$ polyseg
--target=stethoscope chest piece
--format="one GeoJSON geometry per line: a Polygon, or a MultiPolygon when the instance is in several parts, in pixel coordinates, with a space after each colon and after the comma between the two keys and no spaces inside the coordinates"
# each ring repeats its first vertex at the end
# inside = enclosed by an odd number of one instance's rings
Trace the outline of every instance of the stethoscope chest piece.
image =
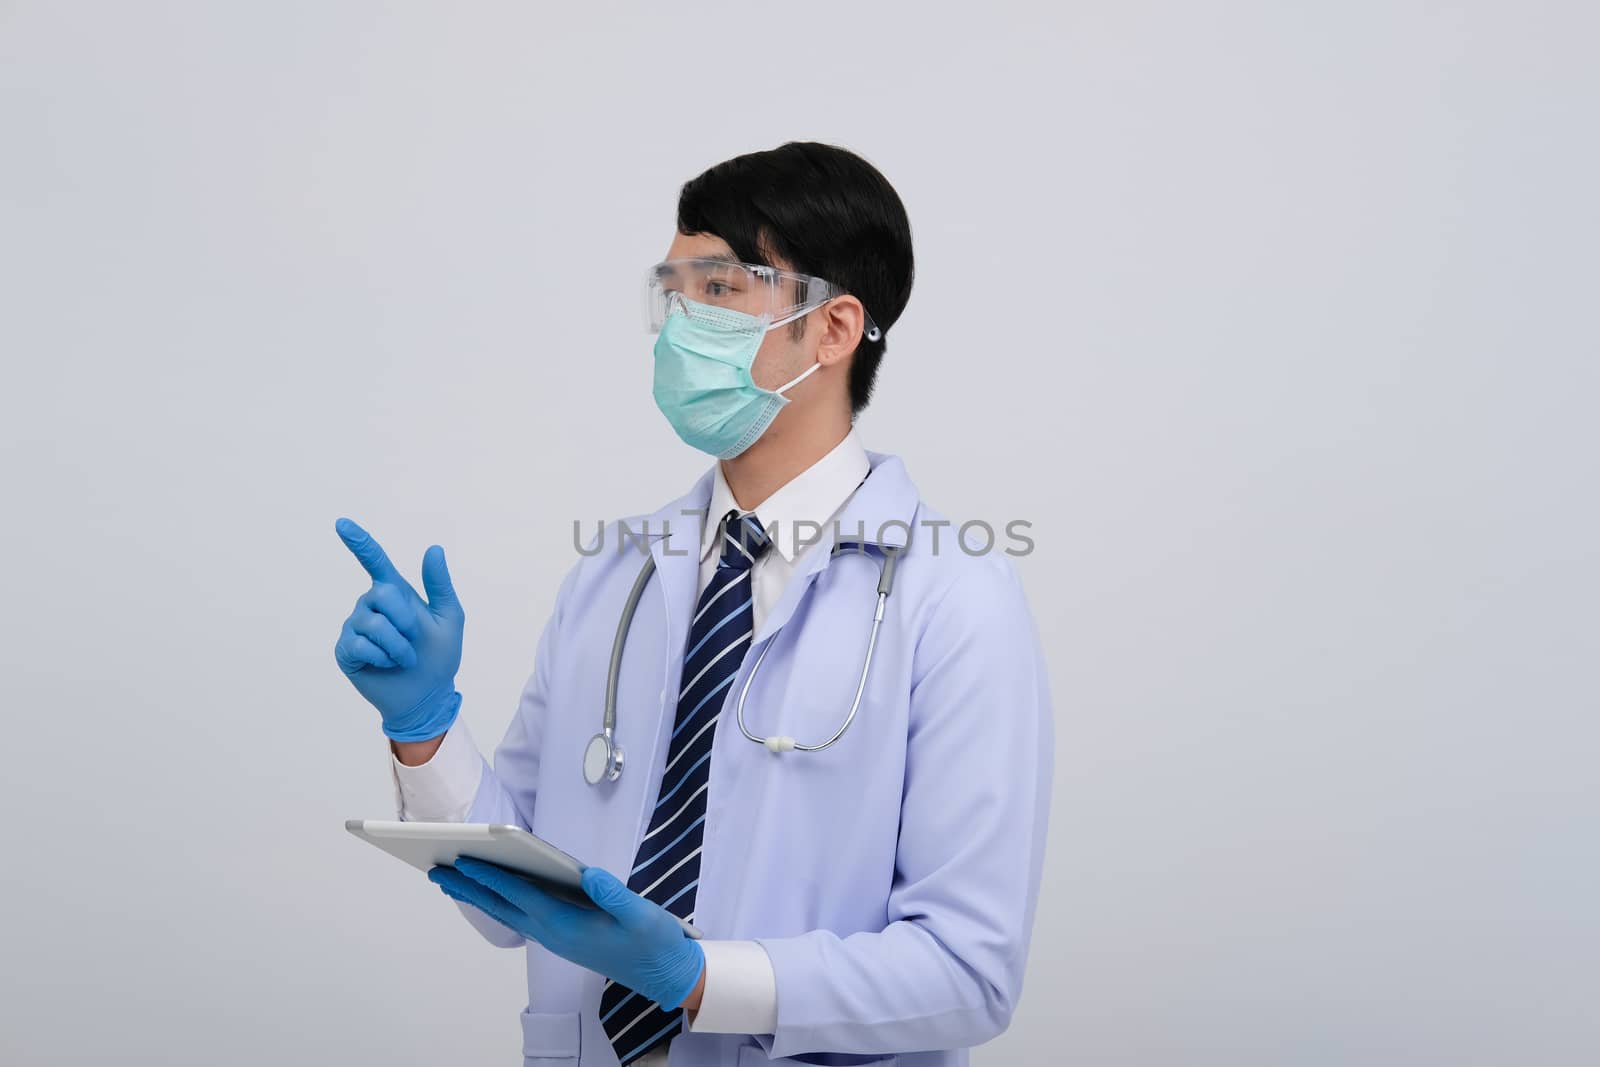
{"type": "Polygon", "coordinates": [[[607,732],[602,730],[591,738],[586,747],[583,760],[583,771],[585,779],[590,785],[598,785],[602,780],[616,781],[622,772],[624,757],[622,748],[614,744],[607,732]]]}

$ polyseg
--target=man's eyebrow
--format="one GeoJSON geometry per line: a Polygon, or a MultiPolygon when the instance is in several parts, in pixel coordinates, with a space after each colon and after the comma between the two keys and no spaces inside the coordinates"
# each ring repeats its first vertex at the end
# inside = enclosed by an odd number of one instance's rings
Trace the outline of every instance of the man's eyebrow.
{"type": "Polygon", "coordinates": [[[738,256],[730,252],[684,257],[692,259],[733,264],[739,264],[743,262],[738,256]]]}
{"type": "MultiPolygon", "coordinates": [[[[743,262],[737,255],[729,252],[711,255],[689,256],[677,258],[706,260],[734,264],[738,264],[743,262]]],[[[672,260],[667,260],[655,267],[654,272],[656,277],[660,277],[676,275],[676,270],[672,265],[672,260]]]]}

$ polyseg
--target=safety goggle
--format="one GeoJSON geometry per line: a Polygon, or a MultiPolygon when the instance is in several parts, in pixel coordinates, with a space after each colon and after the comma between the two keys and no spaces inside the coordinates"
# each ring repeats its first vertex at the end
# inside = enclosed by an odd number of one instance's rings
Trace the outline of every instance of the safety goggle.
{"type": "MultiPolygon", "coordinates": [[[[791,321],[846,293],[843,289],[819,277],[760,265],[708,257],[666,259],[648,270],[645,287],[645,315],[648,332],[658,333],[675,307],[682,314],[714,316],[717,310],[733,311],[764,320],[766,330],[791,321]]],[[[876,342],[882,334],[869,313],[865,323],[865,339],[876,342]]],[[[731,316],[721,317],[725,323],[731,316]]]]}

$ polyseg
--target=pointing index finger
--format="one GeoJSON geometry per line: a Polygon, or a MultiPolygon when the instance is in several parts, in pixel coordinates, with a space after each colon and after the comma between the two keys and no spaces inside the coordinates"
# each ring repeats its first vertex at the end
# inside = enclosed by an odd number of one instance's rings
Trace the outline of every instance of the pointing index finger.
{"type": "Polygon", "coordinates": [[[342,517],[336,521],[336,531],[345,544],[372,578],[376,581],[392,582],[403,585],[407,584],[381,546],[361,527],[350,519],[342,517]]]}

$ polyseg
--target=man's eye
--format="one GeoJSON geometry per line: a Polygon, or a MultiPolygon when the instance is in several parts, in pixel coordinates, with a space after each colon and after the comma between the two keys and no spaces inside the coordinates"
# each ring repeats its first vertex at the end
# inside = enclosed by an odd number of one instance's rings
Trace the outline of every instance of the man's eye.
{"type": "Polygon", "coordinates": [[[707,284],[707,288],[711,295],[716,296],[720,296],[729,294],[733,292],[731,287],[722,282],[714,281],[707,284]]]}

